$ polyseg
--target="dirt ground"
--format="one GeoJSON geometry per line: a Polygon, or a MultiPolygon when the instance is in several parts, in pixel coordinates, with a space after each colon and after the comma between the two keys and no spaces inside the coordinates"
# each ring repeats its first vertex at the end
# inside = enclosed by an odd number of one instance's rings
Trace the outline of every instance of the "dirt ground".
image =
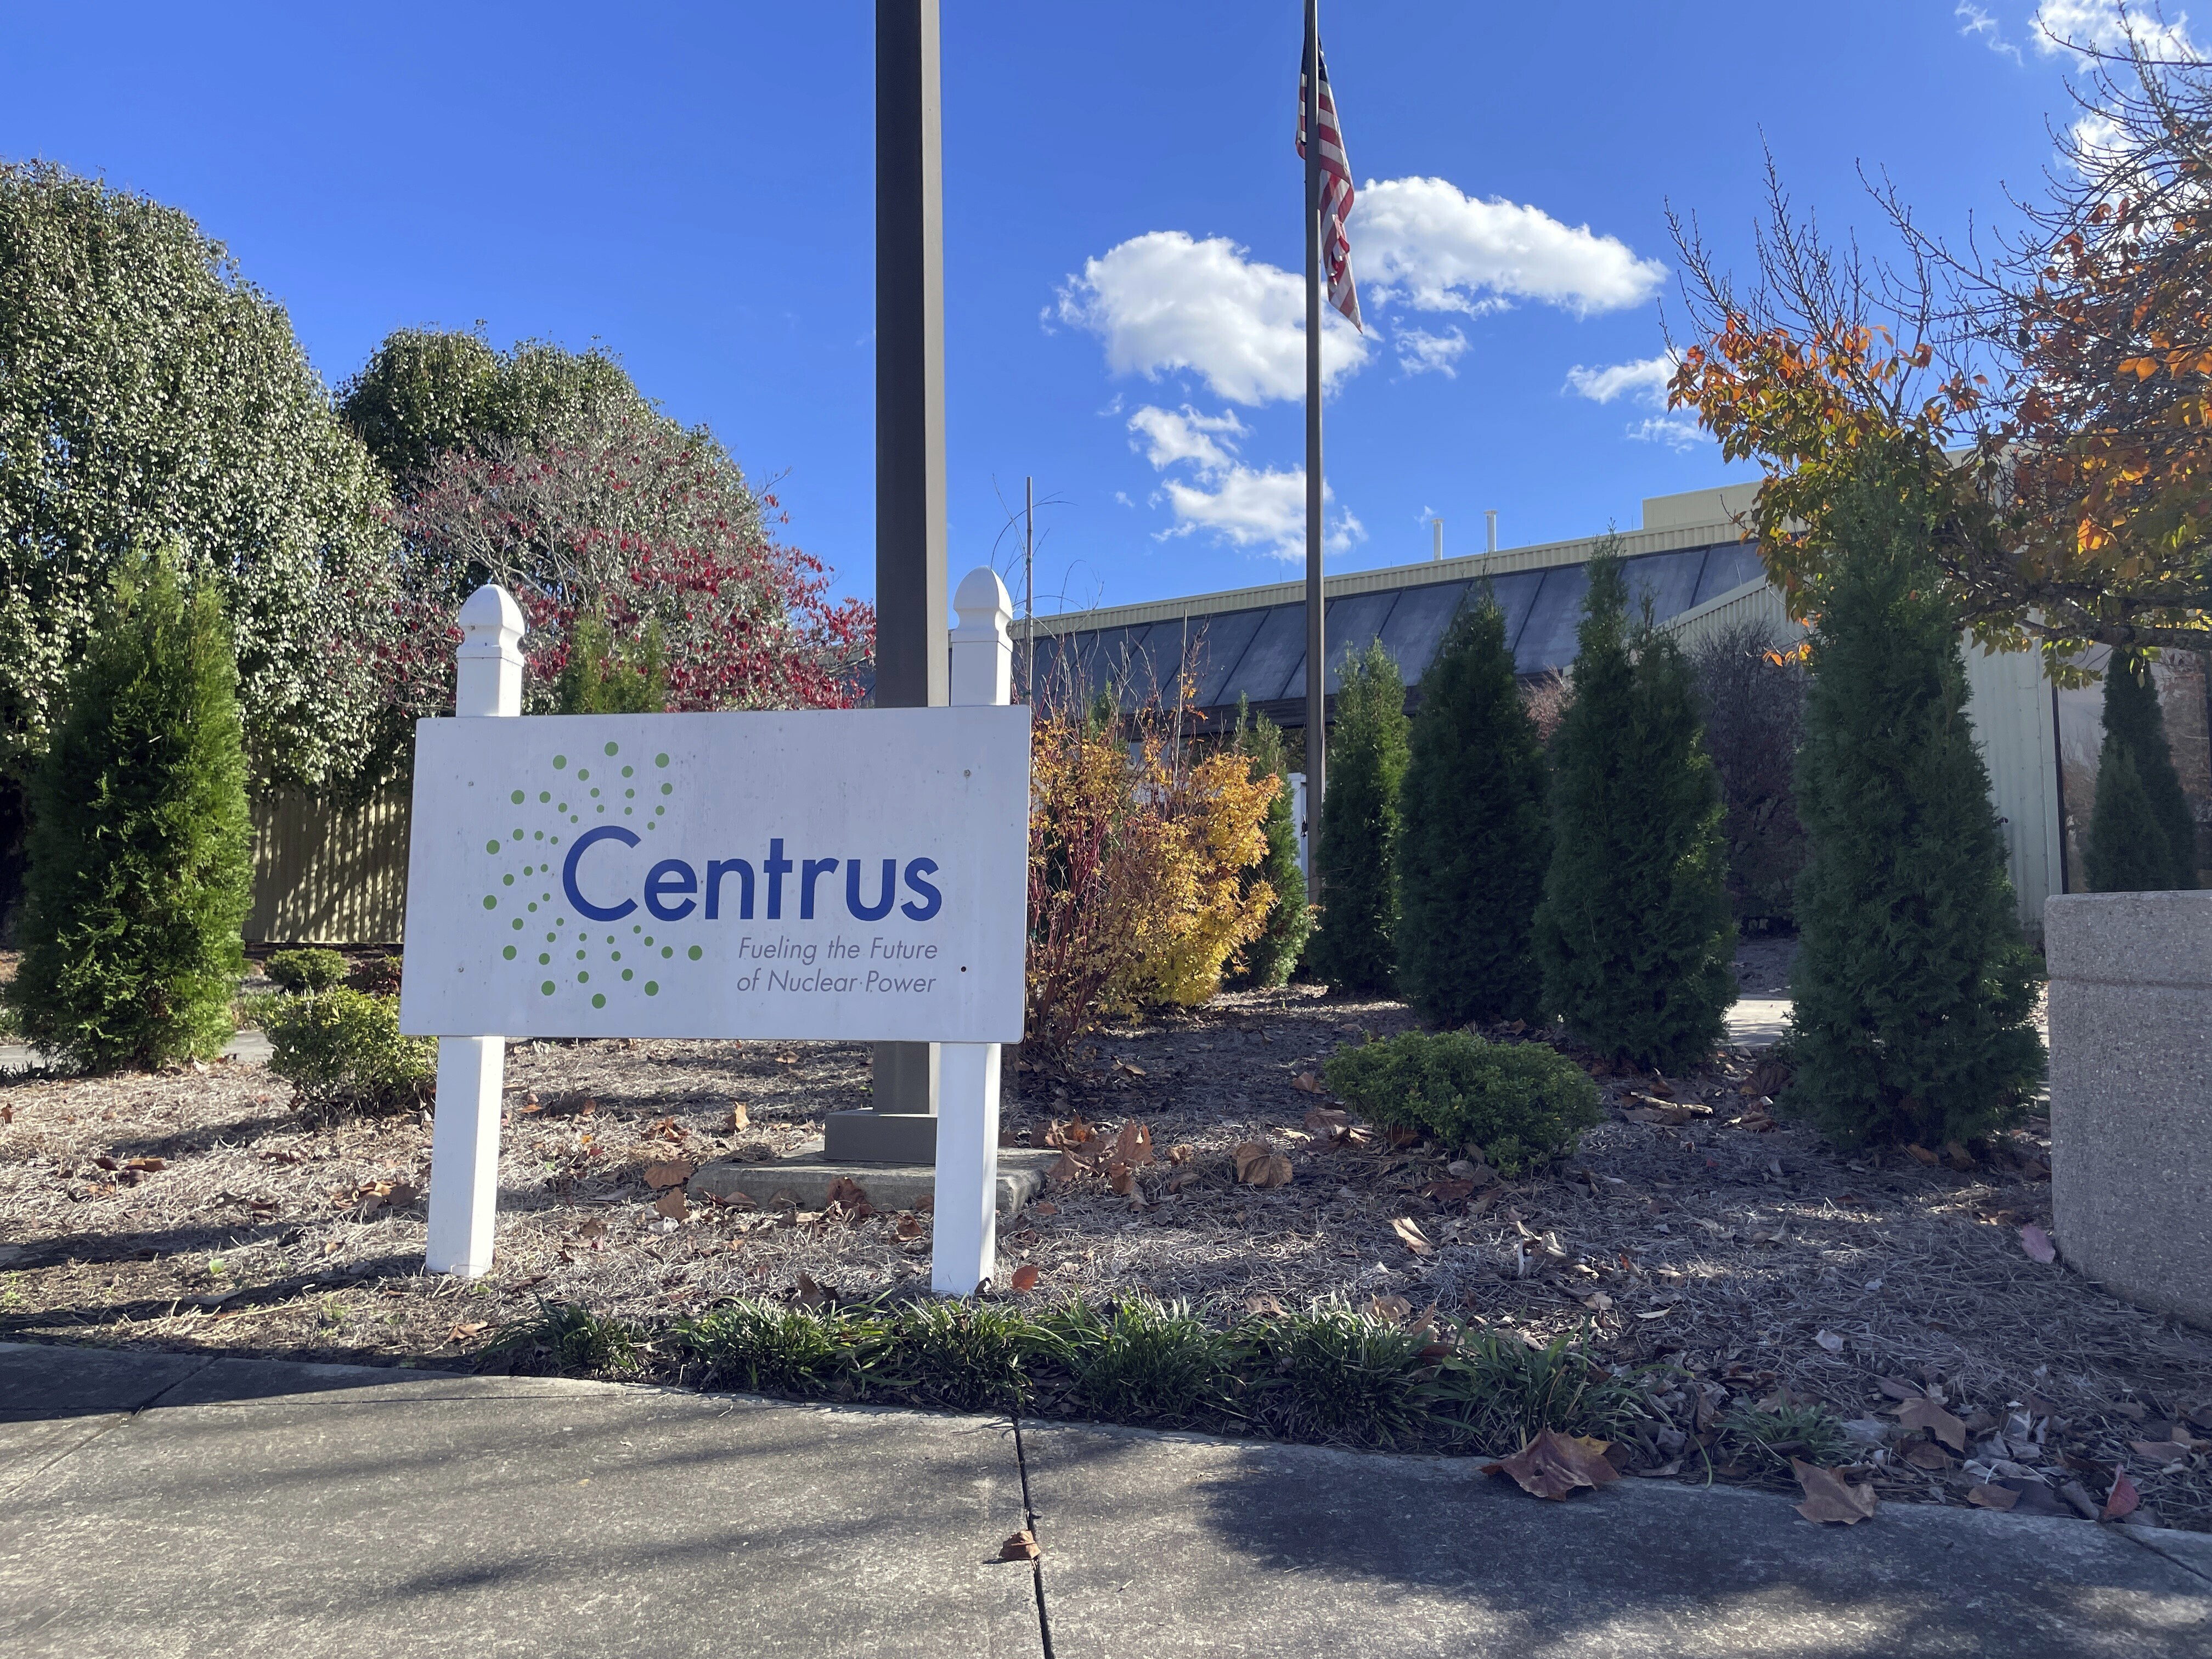
{"type": "MultiPolygon", "coordinates": [[[[1010,1144],[1037,1145],[1077,1115],[1109,1137],[1133,1121],[1189,1160],[1145,1169],[1127,1196],[1095,1175],[1060,1183],[1001,1232],[1000,1284],[1034,1264],[1037,1297],[1159,1296],[1236,1314],[1335,1297],[1388,1312],[1441,1311],[1541,1338],[1584,1327],[1613,1363],[1672,1365],[1692,1402],[1826,1403],[1851,1429],[1887,1497],[1955,1503],[1976,1483],[2031,1471],[2104,1491],[2117,1464],[2165,1522],[2212,1530],[2212,1335],[2134,1309],[2022,1249],[2021,1225],[2049,1225],[2048,1140],[2041,1121],[1954,1163],[1838,1156],[1808,1131],[1767,1116],[1756,1054],[1733,1049],[1695,1078],[1602,1077],[1607,1119],[1543,1176],[1465,1188],[1432,1146],[1344,1142],[1302,1127],[1322,1097],[1297,1084],[1339,1044],[1409,1028],[1407,1009],[1293,988],[1100,1034],[1073,1079],[1015,1075],[1004,1121],[1010,1144]],[[1926,1389],[1967,1425],[1963,1453],[1899,1430],[1897,1401],[1926,1389]],[[1289,1158],[1292,1181],[1270,1191],[1237,1184],[1231,1149],[1256,1139],[1289,1158]]],[[[792,1295],[804,1278],[842,1297],[927,1281],[929,1217],[720,1208],[647,1184],[650,1167],[782,1155],[818,1133],[825,1111],[866,1102],[867,1051],[857,1044],[650,1042],[511,1044],[496,1269],[471,1285],[421,1272],[431,1130],[421,1115],[311,1130],[289,1111],[288,1087],[258,1066],[230,1062],[152,1075],[0,1080],[0,1337],[465,1367],[498,1327],[550,1298],[656,1322],[735,1294],[792,1295]]],[[[1778,964],[1746,962],[1746,994],[1762,994],[1778,964]]]]}

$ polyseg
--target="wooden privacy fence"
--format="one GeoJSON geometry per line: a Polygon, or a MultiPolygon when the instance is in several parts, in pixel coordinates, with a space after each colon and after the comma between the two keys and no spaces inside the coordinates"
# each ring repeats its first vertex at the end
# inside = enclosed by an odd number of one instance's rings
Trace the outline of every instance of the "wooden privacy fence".
{"type": "Polygon", "coordinates": [[[404,933],[410,796],[402,788],[386,791],[354,805],[338,805],[301,792],[282,790],[255,799],[252,810],[254,839],[253,899],[244,933],[250,942],[295,944],[399,943],[404,933]]]}

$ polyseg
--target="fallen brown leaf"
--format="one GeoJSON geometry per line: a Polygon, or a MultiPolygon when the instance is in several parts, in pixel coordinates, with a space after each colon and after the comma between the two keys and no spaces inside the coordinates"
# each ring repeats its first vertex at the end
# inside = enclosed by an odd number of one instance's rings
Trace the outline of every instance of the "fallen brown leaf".
{"type": "Polygon", "coordinates": [[[1559,1502],[1580,1486],[1595,1489],[1620,1480],[1620,1474],[1605,1456],[1608,1443],[1587,1437],[1570,1437],[1546,1428],[1514,1456],[1484,1466],[1486,1473],[1508,1474],[1528,1494],[1559,1502]]]}
{"type": "Polygon", "coordinates": [[[1041,1269],[1036,1264],[1026,1264],[1016,1269],[1010,1281],[1012,1289],[1018,1292],[1026,1292],[1035,1288],[1041,1276],[1041,1269]]]}
{"type": "Polygon", "coordinates": [[[688,1212],[688,1200],[684,1190],[679,1187],[672,1187],[665,1192],[653,1206],[654,1210],[663,1217],[680,1221],[687,1218],[688,1212]]]}
{"type": "Polygon", "coordinates": [[[1117,1162],[1108,1164],[1107,1176],[1109,1188],[1117,1195],[1125,1197],[1131,1196],[1136,1189],[1136,1176],[1133,1169],[1125,1163],[1117,1162]]]}
{"type": "Polygon", "coordinates": [[[1351,1126],[1350,1115],[1339,1109],[1316,1106],[1309,1109],[1304,1118],[1302,1127],[1308,1132],[1332,1141],[1348,1138],[1351,1126]]]}
{"type": "Polygon", "coordinates": [[[2139,1455],[2152,1462],[2169,1464],[2181,1461],[2189,1455],[2190,1447],[2177,1442],[2160,1442],[2134,1441],[2130,1443],[2131,1449],[2139,1455]]]}
{"type": "Polygon", "coordinates": [[[2002,1512],[2011,1510],[2019,1502],[2020,1493],[2006,1487],[1984,1484],[1970,1488],[1966,1495],[1971,1504],[2002,1512]]]}
{"type": "Polygon", "coordinates": [[[1031,1530],[1024,1528],[1008,1537],[1001,1545],[1000,1559],[1003,1560],[1034,1560],[1039,1558],[1042,1553],[1031,1530]]]}
{"type": "Polygon", "coordinates": [[[728,1127],[731,1131],[743,1131],[750,1127],[748,1109],[740,1103],[732,1102],[730,1109],[730,1121],[728,1127]]]}
{"type": "Polygon", "coordinates": [[[605,1237],[608,1230],[607,1223],[604,1217],[594,1216],[586,1219],[578,1228],[579,1236],[587,1239],[605,1237]]]}
{"type": "Polygon", "coordinates": [[[1417,1255],[1432,1254],[1435,1247],[1411,1218],[1398,1218],[1391,1222],[1392,1231],[1409,1249],[1417,1255]]]}
{"type": "Polygon", "coordinates": [[[1924,1431],[1962,1454],[1966,1447],[1966,1425],[1936,1401],[1922,1395],[1907,1401],[1895,1408],[1902,1426],[1908,1431],[1924,1431]]]}
{"type": "Polygon", "coordinates": [[[829,1293],[802,1270],[797,1275],[793,1299],[801,1305],[812,1306],[819,1305],[830,1300],[829,1293]]]}
{"type": "Polygon", "coordinates": [[[1915,1159],[1924,1165],[1933,1166],[1940,1161],[1940,1155],[1932,1150],[1914,1142],[1905,1146],[1905,1151],[1915,1159]]]}
{"type": "Polygon", "coordinates": [[[1939,1471],[1950,1468],[1953,1460],[1942,1448],[1930,1442],[1916,1441],[1904,1448],[1900,1455],[1905,1462],[1918,1468],[1939,1471]]]}
{"type": "Polygon", "coordinates": [[[2024,1252],[2039,1263],[2048,1265],[2057,1261],[2056,1247],[2045,1230],[2032,1222],[2020,1228],[2018,1236],[2024,1252]]]}
{"type": "Polygon", "coordinates": [[[1319,1094],[1327,1092],[1326,1085],[1322,1078],[1314,1073],[1302,1072],[1294,1075],[1291,1079],[1291,1086],[1303,1091],[1319,1094]]]}
{"type": "Polygon", "coordinates": [[[915,1217],[910,1214],[902,1214],[897,1218],[893,1225],[893,1231],[896,1237],[903,1240],[912,1239],[919,1237],[924,1230],[922,1223],[915,1217]]]}
{"type": "Polygon", "coordinates": [[[2128,1474],[2123,1471],[2115,1479],[2100,1517],[2104,1520],[2119,1520],[2132,1513],[2139,1507],[2141,1501],[2139,1492],[2128,1474]]]}
{"type": "Polygon", "coordinates": [[[1188,1164],[1194,1161],[1198,1154],[1194,1146],[1188,1143],[1179,1143],[1170,1147],[1168,1155],[1169,1162],[1176,1164],[1188,1164]]]}
{"type": "Polygon", "coordinates": [[[1285,1316],[1285,1310],[1279,1300],[1273,1296],[1262,1293],[1248,1296],[1245,1304],[1247,1312],[1254,1315],[1279,1317],[1285,1316]]]}
{"type": "Polygon", "coordinates": [[[841,1176],[832,1182],[827,1192],[825,1203],[838,1203],[852,1207],[866,1205],[868,1201],[866,1189],[849,1177],[841,1176]]]}
{"type": "Polygon", "coordinates": [[[1170,1194],[1177,1194],[1198,1183],[1201,1177],[1196,1170],[1183,1167],[1170,1176],[1165,1184],[1165,1190],[1170,1194]]]}
{"type": "Polygon", "coordinates": [[[456,1323],[453,1326],[447,1339],[449,1345],[460,1343],[482,1333],[487,1328],[486,1322],[470,1322],[456,1323]]]}
{"type": "Polygon", "coordinates": [[[1806,1493],[1806,1501],[1795,1507],[1804,1518],[1817,1523],[1837,1522],[1848,1525],[1872,1517],[1879,1503],[1872,1485],[1852,1486],[1837,1471],[1822,1468],[1793,1457],[1790,1467],[1806,1493]]]}
{"type": "Polygon", "coordinates": [[[1462,1180],[1441,1180],[1430,1182],[1420,1189],[1422,1195],[1439,1202],[1454,1203],[1462,1201],[1473,1194],[1476,1182],[1462,1180]]]}
{"type": "Polygon", "coordinates": [[[128,1170],[143,1172],[159,1171],[166,1168],[167,1159],[158,1157],[131,1158],[125,1161],[123,1167],[128,1170]]]}
{"type": "Polygon", "coordinates": [[[656,1189],[678,1187],[688,1181],[695,1171],[695,1166],[688,1161],[669,1161],[647,1164],[642,1175],[647,1185],[656,1189]]]}
{"type": "Polygon", "coordinates": [[[1365,1310],[1370,1316],[1381,1322],[1402,1325],[1411,1319],[1413,1312],[1411,1303],[1402,1296],[1389,1294],[1371,1297],[1365,1310]]]}
{"type": "Polygon", "coordinates": [[[1155,1161],[1149,1129],[1133,1120],[1124,1125],[1115,1139],[1110,1157],[1115,1162],[1134,1166],[1147,1164],[1155,1161]]]}
{"type": "Polygon", "coordinates": [[[1047,1182],[1056,1184],[1073,1181],[1085,1173],[1085,1166],[1077,1161],[1067,1152],[1063,1151],[1061,1156],[1046,1172],[1047,1182]]]}
{"type": "Polygon", "coordinates": [[[1234,1152],[1237,1181],[1241,1183],[1264,1188],[1288,1185],[1292,1179],[1292,1169],[1287,1158],[1277,1153],[1264,1142],[1253,1141],[1240,1144],[1234,1152]]]}

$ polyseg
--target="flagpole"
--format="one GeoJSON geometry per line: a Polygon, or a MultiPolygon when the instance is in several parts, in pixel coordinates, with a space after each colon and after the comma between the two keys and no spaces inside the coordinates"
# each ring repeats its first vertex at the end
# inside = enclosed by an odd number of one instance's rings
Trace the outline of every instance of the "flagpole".
{"type": "Polygon", "coordinates": [[[1325,778],[1327,742],[1325,716],[1326,664],[1322,571],[1322,470],[1321,349],[1322,161],[1317,0],[1305,0],[1304,189],[1306,395],[1306,820],[1310,898],[1319,898],[1318,835],[1325,778]]]}

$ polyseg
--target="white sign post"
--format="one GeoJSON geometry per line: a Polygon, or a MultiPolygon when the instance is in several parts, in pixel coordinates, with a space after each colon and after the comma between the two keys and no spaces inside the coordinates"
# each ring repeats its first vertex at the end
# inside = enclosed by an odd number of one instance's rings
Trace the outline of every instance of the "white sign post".
{"type": "MultiPolygon", "coordinates": [[[[968,1295],[994,1270],[1000,1044],[1022,1036],[1029,811],[1029,710],[1010,705],[1011,605],[994,573],[982,568],[960,585],[951,708],[535,718],[493,732],[472,720],[422,721],[417,734],[401,1029],[442,1039],[430,1205],[430,1267],[474,1276],[490,1264],[503,1036],[811,1037],[941,1043],[933,1288],[968,1295]]],[[[520,617],[509,596],[487,586],[464,606],[459,713],[519,710],[520,617]],[[471,669],[507,677],[488,697],[471,669]]]]}

